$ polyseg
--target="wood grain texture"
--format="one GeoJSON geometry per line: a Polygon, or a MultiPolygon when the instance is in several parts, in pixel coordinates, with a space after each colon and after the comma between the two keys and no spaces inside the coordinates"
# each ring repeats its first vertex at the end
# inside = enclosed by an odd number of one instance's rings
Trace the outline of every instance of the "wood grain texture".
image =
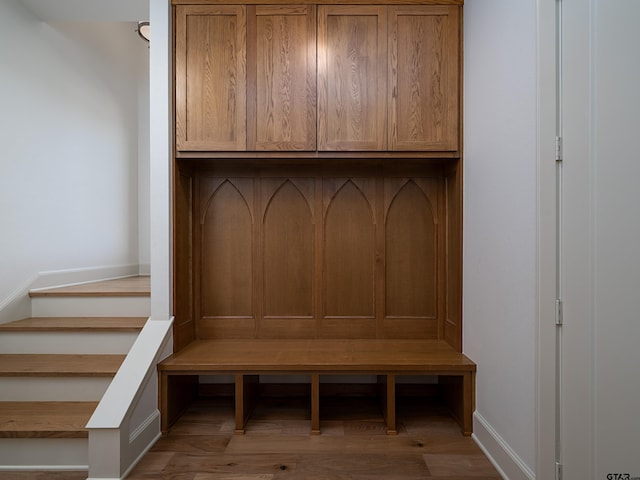
{"type": "Polygon", "coordinates": [[[92,296],[105,297],[114,296],[118,297],[123,296],[150,296],[150,276],[134,276],[129,277],[86,283],[61,287],[33,290],[29,292],[29,297],[68,296],[92,296]]]}
{"type": "Polygon", "coordinates": [[[126,355],[86,354],[0,354],[0,376],[18,376],[22,377],[29,376],[63,377],[72,376],[95,377],[114,376],[124,359],[126,355]]]}
{"type": "Polygon", "coordinates": [[[250,93],[248,100],[248,150],[316,150],[316,112],[315,108],[316,88],[316,17],[314,5],[293,6],[263,5],[248,7],[249,43],[248,60],[248,89],[250,93]]]}
{"type": "Polygon", "coordinates": [[[162,478],[177,480],[246,478],[255,479],[275,479],[298,478],[312,479],[409,480],[426,479],[469,480],[473,478],[496,480],[501,478],[497,471],[487,466],[488,461],[472,438],[464,437],[444,406],[427,398],[398,399],[398,436],[387,436],[385,430],[373,426],[383,425],[376,397],[345,397],[323,398],[322,433],[318,435],[300,432],[298,425],[309,425],[306,398],[261,398],[247,424],[245,435],[233,435],[234,409],[232,398],[200,398],[193,403],[168,434],[160,439],[128,476],[131,480],[162,478]]]}
{"type": "Polygon", "coordinates": [[[389,11],[389,78],[391,95],[389,107],[389,141],[391,150],[458,150],[460,77],[459,70],[460,47],[459,42],[460,8],[453,6],[390,6],[389,11]]]}
{"type": "Polygon", "coordinates": [[[386,93],[387,89],[386,68],[386,36],[386,7],[376,6],[366,6],[323,5],[318,8],[318,150],[383,150],[387,149],[386,134],[386,93]]]}
{"type": "Polygon", "coordinates": [[[198,338],[442,338],[447,307],[459,301],[459,288],[450,298],[444,281],[458,278],[446,275],[447,205],[458,205],[445,197],[445,179],[439,169],[422,166],[396,167],[393,174],[373,167],[331,170],[313,166],[292,168],[284,166],[260,172],[252,167],[233,167],[227,176],[207,170],[195,174],[196,200],[193,267],[195,294],[194,306],[198,338]],[[361,173],[357,176],[339,176],[343,173],[361,173]]]}
{"type": "Polygon", "coordinates": [[[84,331],[92,332],[103,331],[137,332],[142,329],[147,320],[147,317],[36,317],[34,318],[28,318],[3,324],[0,324],[0,332],[56,332],[71,331],[75,332],[84,331]]]}
{"type": "Polygon", "coordinates": [[[0,402],[0,438],[88,438],[88,432],[85,427],[97,405],[97,402],[0,402]]]}
{"type": "Polygon", "coordinates": [[[176,24],[175,37],[176,146],[178,150],[246,150],[246,10],[244,6],[185,5],[176,7],[175,20],[176,24]]]}
{"type": "Polygon", "coordinates": [[[173,291],[174,317],[173,332],[174,348],[178,350],[196,338],[194,314],[195,310],[194,301],[194,243],[193,239],[194,229],[194,183],[193,176],[188,168],[180,168],[174,164],[173,213],[173,262],[174,276],[173,291]]]}
{"type": "MultiPolygon", "coordinates": [[[[236,0],[232,1],[222,0],[171,0],[172,5],[190,5],[194,4],[201,5],[236,4],[246,4],[246,0],[236,0]]],[[[403,0],[403,4],[412,5],[463,5],[465,0],[403,0]]],[[[333,4],[333,1],[327,0],[323,1],[307,0],[291,0],[286,4],[299,5],[313,4],[314,5],[333,4]]],[[[349,5],[350,4],[361,5],[363,0],[343,0],[341,4],[349,5]]],[[[390,0],[370,0],[366,4],[377,4],[388,5],[390,0]]],[[[255,0],[252,4],[272,4],[273,0],[255,0]]]]}
{"type": "Polygon", "coordinates": [[[447,372],[473,372],[476,368],[475,364],[461,353],[457,352],[444,341],[432,340],[300,340],[244,340],[198,340],[159,363],[159,371],[188,374],[204,372],[219,373],[245,372],[280,373],[307,372],[341,373],[387,373],[414,372],[418,373],[439,372],[443,374],[447,372]]]}

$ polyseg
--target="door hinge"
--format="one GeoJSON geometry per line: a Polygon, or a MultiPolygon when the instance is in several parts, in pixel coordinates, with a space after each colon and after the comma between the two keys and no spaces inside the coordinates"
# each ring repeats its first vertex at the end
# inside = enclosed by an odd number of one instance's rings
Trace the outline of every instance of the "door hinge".
{"type": "Polygon", "coordinates": [[[562,137],[558,136],[556,136],[555,143],[555,160],[558,161],[562,161],[563,159],[563,146],[562,137]]]}
{"type": "Polygon", "coordinates": [[[562,468],[562,464],[558,462],[556,462],[555,465],[555,480],[562,480],[562,472],[563,474],[562,468]]]}
{"type": "Polygon", "coordinates": [[[560,326],[563,325],[563,307],[562,300],[558,299],[556,299],[555,310],[555,324],[560,326]]]}

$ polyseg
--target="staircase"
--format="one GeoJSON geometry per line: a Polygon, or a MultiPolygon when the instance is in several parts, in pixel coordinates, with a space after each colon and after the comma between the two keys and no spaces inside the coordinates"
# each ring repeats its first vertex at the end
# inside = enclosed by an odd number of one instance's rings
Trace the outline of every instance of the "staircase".
{"type": "Polygon", "coordinates": [[[148,318],[150,297],[149,277],[126,278],[30,292],[33,317],[0,325],[0,470],[69,470],[86,471],[88,467],[88,433],[85,426],[142,328],[148,318]]]}

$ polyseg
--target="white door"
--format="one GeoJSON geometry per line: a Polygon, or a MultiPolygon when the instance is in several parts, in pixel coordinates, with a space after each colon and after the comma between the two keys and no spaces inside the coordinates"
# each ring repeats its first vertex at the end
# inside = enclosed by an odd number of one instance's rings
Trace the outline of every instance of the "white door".
{"type": "Polygon", "coordinates": [[[562,331],[561,420],[561,459],[564,480],[612,480],[640,478],[640,91],[640,2],[636,0],[562,0],[562,121],[563,159],[562,163],[561,286],[564,314],[562,331]]]}

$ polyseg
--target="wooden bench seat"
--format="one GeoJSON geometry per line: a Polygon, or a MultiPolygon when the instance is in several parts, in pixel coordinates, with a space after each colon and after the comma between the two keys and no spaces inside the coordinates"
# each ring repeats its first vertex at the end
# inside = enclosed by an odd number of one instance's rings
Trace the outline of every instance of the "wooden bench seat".
{"type": "Polygon", "coordinates": [[[388,434],[396,434],[395,382],[398,375],[421,375],[438,376],[441,388],[464,435],[472,434],[472,415],[474,408],[475,377],[476,365],[463,354],[456,351],[445,342],[436,340],[343,340],[280,340],[196,340],[158,364],[162,430],[165,434],[178,413],[171,404],[180,388],[178,383],[184,376],[211,375],[235,375],[235,403],[236,433],[243,433],[248,418],[255,401],[260,375],[309,375],[311,384],[311,433],[320,433],[320,375],[377,375],[388,434]]]}

